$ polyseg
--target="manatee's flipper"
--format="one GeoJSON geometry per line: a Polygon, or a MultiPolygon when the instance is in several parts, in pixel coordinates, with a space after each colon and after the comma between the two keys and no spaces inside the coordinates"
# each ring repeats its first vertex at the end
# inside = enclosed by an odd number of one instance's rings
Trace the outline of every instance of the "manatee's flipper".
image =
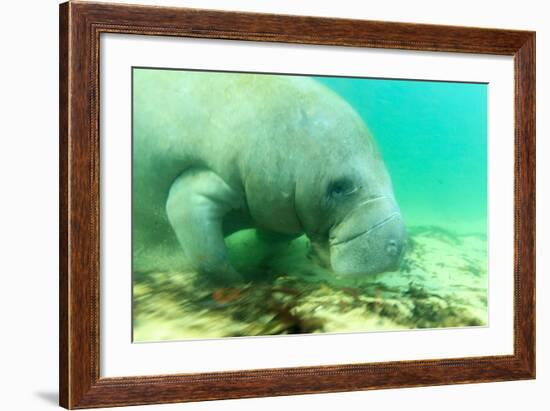
{"type": "Polygon", "coordinates": [[[166,204],[166,212],[171,225],[185,254],[193,268],[211,280],[221,283],[232,283],[242,281],[242,277],[229,263],[227,259],[227,252],[222,231],[222,221],[225,214],[241,206],[241,196],[229,186],[215,173],[208,170],[192,169],[183,173],[175,180],[170,189],[166,204]]]}
{"type": "Polygon", "coordinates": [[[327,269],[331,269],[330,258],[329,246],[327,242],[323,240],[319,241],[314,241],[310,240],[307,255],[308,260],[313,262],[323,268],[327,269]]]}
{"type": "Polygon", "coordinates": [[[278,233],[273,231],[256,228],[256,237],[261,243],[264,247],[268,247],[270,255],[274,255],[287,247],[293,240],[297,238],[301,235],[300,233],[294,234],[290,234],[278,233]]]}
{"type": "Polygon", "coordinates": [[[300,234],[287,234],[274,232],[274,231],[256,228],[255,233],[256,244],[254,246],[254,253],[256,257],[256,269],[253,271],[246,271],[247,278],[255,281],[264,279],[269,280],[282,273],[274,271],[274,263],[280,255],[286,252],[292,241],[300,236],[300,234]]]}

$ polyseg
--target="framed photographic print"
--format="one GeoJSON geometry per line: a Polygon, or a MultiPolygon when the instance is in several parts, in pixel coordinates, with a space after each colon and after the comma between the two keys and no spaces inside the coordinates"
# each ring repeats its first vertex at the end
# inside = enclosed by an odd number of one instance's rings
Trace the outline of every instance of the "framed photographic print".
{"type": "Polygon", "coordinates": [[[527,379],[535,376],[535,32],[79,2],[60,5],[60,404],[68,409],[527,379]]]}

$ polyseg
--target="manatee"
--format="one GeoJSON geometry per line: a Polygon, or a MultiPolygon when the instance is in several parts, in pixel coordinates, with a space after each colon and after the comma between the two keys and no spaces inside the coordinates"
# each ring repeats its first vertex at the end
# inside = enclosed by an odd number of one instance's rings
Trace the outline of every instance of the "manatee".
{"type": "Polygon", "coordinates": [[[311,252],[321,264],[341,276],[368,275],[397,269],[404,252],[406,240],[405,225],[393,192],[391,180],[370,131],[360,117],[344,99],[314,79],[300,76],[138,69],[134,71],[133,118],[133,234],[143,244],[165,244],[171,238],[178,243],[189,265],[201,275],[229,282],[241,281],[242,276],[229,262],[224,238],[238,230],[254,228],[264,237],[288,240],[305,234],[310,241],[311,252]]]}

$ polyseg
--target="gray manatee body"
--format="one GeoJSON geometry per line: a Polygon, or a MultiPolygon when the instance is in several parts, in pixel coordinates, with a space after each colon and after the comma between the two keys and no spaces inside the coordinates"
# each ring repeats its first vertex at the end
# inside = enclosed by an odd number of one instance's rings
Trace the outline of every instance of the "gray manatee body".
{"type": "Polygon", "coordinates": [[[191,266],[200,273],[230,281],[240,279],[239,273],[228,263],[224,237],[240,229],[253,228],[291,238],[305,233],[310,240],[312,249],[335,273],[343,275],[368,274],[396,269],[402,256],[406,239],[404,224],[394,196],[389,176],[367,127],[347,102],[319,83],[307,77],[152,70],[134,70],[133,159],[133,241],[153,246],[176,239],[191,266]]]}

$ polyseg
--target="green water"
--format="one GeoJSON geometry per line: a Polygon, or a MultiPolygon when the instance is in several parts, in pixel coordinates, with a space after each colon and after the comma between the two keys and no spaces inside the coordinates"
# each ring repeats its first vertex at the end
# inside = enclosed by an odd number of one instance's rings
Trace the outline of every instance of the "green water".
{"type": "Polygon", "coordinates": [[[395,193],[406,221],[411,225],[437,225],[461,232],[473,232],[486,234],[487,226],[487,84],[370,79],[320,78],[316,79],[331,88],[353,105],[373,133],[393,181],[395,193]]]}
{"type": "MultiPolygon", "coordinates": [[[[482,326],[487,323],[487,84],[400,80],[315,77],[317,81],[332,89],[356,110],[372,132],[392,180],[395,194],[407,227],[408,247],[399,270],[360,278],[340,278],[308,259],[308,239],[304,236],[285,244],[272,244],[258,241],[254,230],[243,230],[226,238],[231,263],[240,271],[247,274],[243,283],[229,286],[204,282],[200,275],[187,267],[172,233],[154,232],[154,244],[141,239],[148,236],[134,235],[133,253],[133,337],[136,342],[188,339],[314,333],[357,332],[426,328],[482,326]]],[[[134,75],[134,114],[147,96],[139,92],[162,77],[162,69],[144,76],[134,75]]],[[[147,205],[134,202],[133,223],[147,213],[147,205]]],[[[148,118],[134,119],[134,133],[141,132],[148,118]]],[[[134,158],[133,178],[140,175],[141,159],[134,158]]]]}

